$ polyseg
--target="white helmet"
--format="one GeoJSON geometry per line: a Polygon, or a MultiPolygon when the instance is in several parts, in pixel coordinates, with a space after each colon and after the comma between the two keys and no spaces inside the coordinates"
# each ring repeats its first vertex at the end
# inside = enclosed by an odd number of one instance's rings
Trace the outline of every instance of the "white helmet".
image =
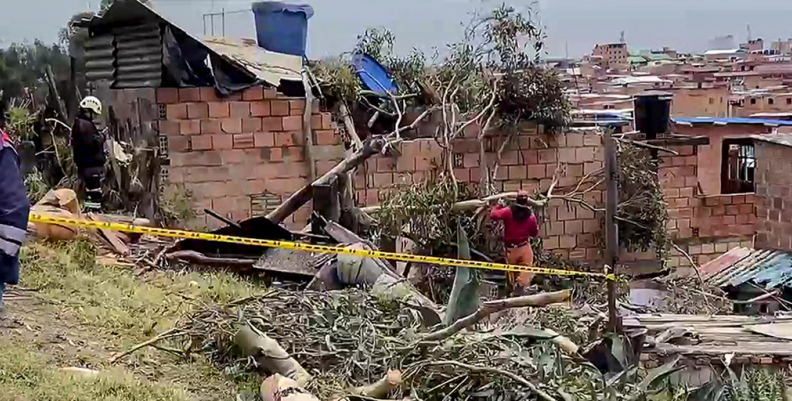
{"type": "Polygon", "coordinates": [[[102,115],[102,106],[101,101],[97,98],[93,96],[87,96],[82,100],[80,104],[80,108],[83,109],[89,110],[93,112],[98,115],[102,115]]]}

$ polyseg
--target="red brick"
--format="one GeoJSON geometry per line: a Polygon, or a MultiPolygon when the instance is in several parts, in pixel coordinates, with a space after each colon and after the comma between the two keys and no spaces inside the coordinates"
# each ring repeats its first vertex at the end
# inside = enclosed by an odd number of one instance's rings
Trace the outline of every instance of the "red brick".
{"type": "Polygon", "coordinates": [[[288,116],[283,118],[283,131],[298,131],[302,130],[303,116],[288,116]]]}
{"type": "Polygon", "coordinates": [[[177,121],[164,120],[159,122],[159,131],[161,135],[181,135],[181,122],[177,121]]]}
{"type": "Polygon", "coordinates": [[[589,147],[585,148],[577,148],[575,151],[575,161],[578,163],[582,163],[594,161],[594,148],[589,147]]]}
{"type": "Polygon", "coordinates": [[[752,204],[741,204],[743,205],[739,205],[739,209],[737,213],[747,215],[754,214],[754,205],[752,204]]]}
{"type": "Polygon", "coordinates": [[[393,183],[393,173],[376,173],[372,175],[372,181],[375,188],[383,188],[391,186],[393,183]]]}
{"type": "Polygon", "coordinates": [[[679,191],[679,196],[682,197],[687,198],[691,198],[694,196],[694,192],[693,188],[680,188],[679,191]]]}
{"type": "Polygon", "coordinates": [[[306,104],[304,99],[299,99],[297,100],[291,100],[289,101],[289,105],[290,115],[295,116],[300,115],[298,116],[302,116],[304,114],[305,108],[305,104],[306,104]]]}
{"type": "Polygon", "coordinates": [[[262,119],[263,127],[263,131],[283,131],[283,118],[279,117],[266,117],[262,119]]]}
{"type": "Polygon", "coordinates": [[[247,118],[251,117],[251,107],[249,102],[230,102],[230,116],[233,118],[247,118]]]}
{"type": "Polygon", "coordinates": [[[694,188],[698,186],[698,177],[686,177],[684,178],[685,182],[684,187],[692,187],[694,188]]]}
{"type": "Polygon", "coordinates": [[[179,91],[179,100],[181,103],[194,102],[200,102],[200,88],[180,88],[179,91]]]}
{"type": "Polygon", "coordinates": [[[212,140],[211,136],[207,135],[198,135],[192,137],[191,142],[191,146],[193,151],[208,150],[212,150],[212,140]]]}
{"type": "Polygon", "coordinates": [[[602,168],[602,162],[596,161],[592,161],[594,162],[586,162],[584,165],[584,174],[589,174],[594,172],[602,168]]]}
{"type": "Polygon", "coordinates": [[[230,117],[230,104],[225,102],[209,102],[208,105],[208,116],[212,118],[226,118],[230,117]]]}
{"type": "Polygon", "coordinates": [[[584,146],[584,135],[576,133],[569,133],[564,135],[566,140],[566,146],[571,148],[572,147],[580,147],[584,146]]]}
{"type": "Polygon", "coordinates": [[[538,150],[538,155],[539,163],[555,163],[556,161],[556,149],[540,149],[542,150],[538,150]]]}
{"type": "Polygon", "coordinates": [[[215,102],[222,101],[217,91],[214,87],[204,87],[199,89],[200,93],[200,102],[215,102]]]}
{"type": "MultiPolygon", "coordinates": [[[[525,166],[508,166],[508,178],[511,180],[521,180],[527,178],[527,170],[525,166]]],[[[506,168],[506,166],[502,166],[501,168],[506,168]]]]}
{"type": "Polygon", "coordinates": [[[737,215],[739,212],[740,206],[738,205],[729,205],[725,207],[725,213],[728,215],[737,215]]]}
{"type": "Polygon", "coordinates": [[[559,247],[563,249],[570,249],[575,248],[577,244],[576,240],[576,236],[570,235],[563,235],[565,236],[560,236],[559,241],[559,247]]]}
{"type": "MultiPolygon", "coordinates": [[[[299,146],[306,145],[306,139],[304,136],[304,132],[300,131],[288,131],[292,136],[294,144],[299,146]]],[[[325,151],[330,148],[335,149],[336,145],[325,145],[321,146],[315,146],[314,150],[317,156],[321,155],[323,151],[325,151]]]]}
{"type": "Polygon", "coordinates": [[[266,101],[259,101],[250,103],[251,111],[251,115],[254,117],[266,117],[270,116],[270,103],[266,101]]]}
{"type": "Polygon", "coordinates": [[[516,165],[520,164],[520,159],[521,153],[517,151],[506,151],[502,153],[500,161],[501,166],[507,166],[516,165]]]}
{"type": "Polygon", "coordinates": [[[320,145],[335,145],[339,143],[339,138],[333,130],[315,130],[314,133],[315,139],[313,144],[320,145]]]}
{"type": "Polygon", "coordinates": [[[285,154],[286,154],[288,160],[294,162],[301,162],[305,160],[305,149],[300,146],[290,147],[286,148],[285,154]]]}
{"type": "Polygon", "coordinates": [[[278,97],[278,93],[276,89],[274,88],[264,88],[263,91],[263,95],[264,99],[275,99],[278,97]]]}
{"type": "Polygon", "coordinates": [[[212,145],[213,149],[218,150],[224,150],[233,148],[233,136],[226,134],[218,134],[216,135],[212,135],[212,145]]]}
{"type": "Polygon", "coordinates": [[[295,145],[294,136],[289,132],[277,132],[274,139],[275,145],[279,147],[284,146],[291,146],[295,145]]]}
{"type": "Polygon", "coordinates": [[[166,115],[168,120],[186,120],[188,117],[187,108],[187,104],[170,104],[166,106],[166,115]]]}
{"type": "MultiPolygon", "coordinates": [[[[572,163],[576,162],[576,150],[573,148],[562,148],[558,150],[558,161],[566,163],[572,163]]],[[[540,159],[541,162],[541,156],[540,159]]]]}
{"type": "Polygon", "coordinates": [[[162,104],[174,104],[179,103],[179,93],[177,88],[156,88],[156,99],[157,103],[162,104]]]}
{"type": "Polygon", "coordinates": [[[455,176],[457,180],[461,182],[465,182],[465,183],[470,181],[470,169],[461,168],[457,168],[453,170],[455,176]]]}
{"type": "Polygon", "coordinates": [[[594,235],[595,234],[579,234],[581,235],[577,235],[577,246],[580,247],[584,248],[593,247],[597,245],[596,243],[596,239],[594,235]]]}
{"type": "Polygon", "coordinates": [[[280,162],[284,160],[284,151],[283,153],[284,148],[276,147],[278,148],[272,147],[274,148],[269,148],[270,152],[270,160],[273,162],[280,162]]]}
{"type": "Polygon", "coordinates": [[[602,137],[601,135],[593,134],[585,134],[584,137],[584,143],[583,145],[588,147],[589,146],[597,147],[602,146],[602,137]]]}
{"type": "Polygon", "coordinates": [[[222,131],[228,134],[237,134],[242,133],[242,119],[238,118],[227,118],[221,120],[221,127],[222,131]]]}
{"type": "Polygon", "coordinates": [[[689,206],[689,198],[677,198],[670,202],[670,206],[674,208],[684,208],[689,206]]]}
{"type": "Polygon", "coordinates": [[[289,102],[284,100],[273,100],[270,105],[271,111],[271,116],[289,116],[289,102]]]}
{"type": "Polygon", "coordinates": [[[260,86],[254,86],[244,90],[242,94],[242,99],[245,101],[251,101],[262,100],[264,99],[263,94],[263,88],[260,86]]]}
{"type": "Polygon", "coordinates": [[[591,219],[595,218],[595,212],[587,208],[581,206],[577,209],[576,216],[577,218],[582,220],[585,219],[591,219]]]}
{"type": "Polygon", "coordinates": [[[323,113],[321,114],[322,122],[322,129],[333,129],[332,120],[332,114],[330,113],[323,113]]]}
{"type": "Polygon", "coordinates": [[[732,204],[737,205],[744,204],[745,202],[745,195],[734,195],[732,199],[732,204]]]}
{"type": "Polygon", "coordinates": [[[190,150],[190,137],[186,136],[169,136],[168,139],[168,148],[169,152],[186,152],[190,150]]]}
{"type": "Polygon", "coordinates": [[[556,221],[549,221],[543,228],[543,234],[549,236],[560,235],[564,235],[564,223],[556,221]]]}
{"type": "Polygon", "coordinates": [[[545,177],[545,164],[539,164],[537,165],[527,165],[527,178],[534,179],[540,179],[545,177]]]}
{"type": "Polygon", "coordinates": [[[721,216],[725,215],[725,210],[726,212],[725,206],[715,206],[711,208],[712,212],[712,216],[721,216]]]}
{"type": "Polygon", "coordinates": [[[732,215],[725,215],[727,216],[723,216],[722,224],[727,226],[731,226],[736,224],[736,216],[732,215]]]}
{"type": "Polygon", "coordinates": [[[245,133],[243,134],[237,134],[233,135],[233,147],[236,149],[247,148],[251,148],[255,147],[254,139],[254,135],[251,133],[245,133]]]}
{"type": "Polygon", "coordinates": [[[188,119],[199,119],[208,118],[209,115],[208,110],[208,103],[187,103],[188,113],[188,119]]]}
{"type": "Polygon", "coordinates": [[[311,116],[311,128],[314,130],[320,130],[321,128],[322,122],[322,118],[320,114],[315,114],[311,116]]]}
{"type": "Polygon", "coordinates": [[[184,121],[181,121],[181,125],[180,129],[182,135],[195,135],[200,134],[201,130],[201,122],[197,120],[188,120],[184,121]]]}
{"type": "Polygon", "coordinates": [[[242,132],[247,133],[251,133],[260,132],[262,129],[262,123],[261,118],[247,118],[242,120],[242,132]]]}
{"type": "Polygon", "coordinates": [[[572,234],[582,234],[583,232],[583,222],[580,220],[576,220],[574,221],[566,221],[564,224],[564,230],[565,234],[571,235],[572,234]]]}
{"type": "Polygon", "coordinates": [[[265,147],[273,147],[275,144],[275,134],[271,132],[255,132],[254,135],[254,143],[256,148],[265,147]]]}
{"type": "Polygon", "coordinates": [[[564,206],[559,208],[557,212],[558,216],[558,220],[564,221],[577,219],[576,218],[575,207],[570,207],[564,206]]]}
{"type": "Polygon", "coordinates": [[[221,127],[221,120],[201,120],[201,135],[215,134],[219,134],[222,132],[221,127]]]}

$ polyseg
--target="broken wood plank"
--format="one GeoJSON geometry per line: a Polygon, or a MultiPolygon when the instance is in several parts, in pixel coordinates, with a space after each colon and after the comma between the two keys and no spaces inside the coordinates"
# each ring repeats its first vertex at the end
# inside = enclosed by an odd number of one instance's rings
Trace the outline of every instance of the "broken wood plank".
{"type": "Polygon", "coordinates": [[[276,224],[280,224],[289,216],[312,199],[312,189],[315,184],[319,185],[327,183],[331,178],[341,174],[345,174],[361,164],[370,157],[382,151],[386,143],[381,137],[365,141],[363,148],[355,153],[350,157],[344,160],[324,175],[309,185],[305,186],[293,194],[277,208],[266,216],[271,221],[276,224]]]}
{"type": "MultiPolygon", "coordinates": [[[[129,247],[120,239],[114,231],[106,229],[99,228],[98,230],[100,237],[108,243],[113,249],[117,253],[123,256],[129,255],[130,253],[129,247]]],[[[100,216],[91,214],[90,213],[86,215],[86,219],[90,221],[103,222],[105,221],[100,216]]]]}

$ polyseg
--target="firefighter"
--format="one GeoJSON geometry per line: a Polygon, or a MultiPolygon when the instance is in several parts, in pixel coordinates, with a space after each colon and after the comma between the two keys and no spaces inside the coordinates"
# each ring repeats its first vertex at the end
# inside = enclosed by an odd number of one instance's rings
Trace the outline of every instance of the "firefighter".
{"type": "Polygon", "coordinates": [[[20,169],[20,160],[9,137],[0,129],[0,308],[3,304],[3,294],[7,284],[16,285],[19,279],[19,252],[26,235],[26,231],[30,206],[20,169]]]}
{"type": "Polygon", "coordinates": [[[102,195],[102,183],[105,173],[106,156],[104,149],[105,138],[99,131],[94,123],[94,119],[102,114],[102,104],[96,97],[88,96],[81,101],[79,108],[79,112],[72,129],[71,141],[75,163],[78,169],[78,173],[85,189],[87,199],[85,203],[86,209],[97,211],[101,210],[102,195]]]}

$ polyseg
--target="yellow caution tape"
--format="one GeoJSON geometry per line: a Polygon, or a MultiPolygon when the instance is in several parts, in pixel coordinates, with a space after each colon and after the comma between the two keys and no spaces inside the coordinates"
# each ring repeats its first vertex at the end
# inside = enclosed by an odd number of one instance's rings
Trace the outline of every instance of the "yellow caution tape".
{"type": "Polygon", "coordinates": [[[407,262],[427,263],[452,267],[462,267],[513,272],[521,272],[545,275],[590,277],[611,280],[615,280],[615,275],[608,272],[600,273],[533,267],[467,260],[378,251],[379,250],[365,250],[334,246],[327,246],[285,241],[258,239],[179,230],[166,229],[109,222],[78,220],[32,213],[28,216],[30,222],[96,229],[103,229],[115,231],[185,239],[195,239],[220,242],[321,253],[342,254],[407,262]]]}

